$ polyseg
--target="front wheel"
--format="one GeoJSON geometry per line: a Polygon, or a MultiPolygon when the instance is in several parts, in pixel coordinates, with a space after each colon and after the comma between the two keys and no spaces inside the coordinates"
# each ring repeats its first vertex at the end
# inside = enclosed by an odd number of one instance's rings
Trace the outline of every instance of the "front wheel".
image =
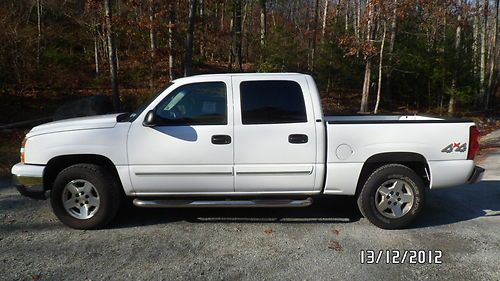
{"type": "Polygon", "coordinates": [[[78,229],[93,229],[102,227],[111,221],[116,215],[120,206],[121,200],[121,195],[119,187],[115,179],[111,176],[107,170],[100,166],[92,164],[78,164],[69,167],[61,171],[55,179],[51,193],[51,204],[54,212],[61,222],[70,227],[78,229]]]}
{"type": "Polygon", "coordinates": [[[421,178],[412,170],[404,165],[396,164],[389,164],[376,169],[369,177],[365,183],[358,197],[358,206],[361,212],[370,222],[379,227],[385,229],[398,229],[403,228],[410,224],[417,216],[423,207],[425,194],[425,187],[421,178]]]}

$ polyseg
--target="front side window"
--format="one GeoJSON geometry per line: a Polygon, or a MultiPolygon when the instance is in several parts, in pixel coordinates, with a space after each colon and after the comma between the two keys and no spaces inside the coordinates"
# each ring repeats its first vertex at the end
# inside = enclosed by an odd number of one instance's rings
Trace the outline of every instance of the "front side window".
{"type": "Polygon", "coordinates": [[[177,88],[156,106],[156,114],[161,124],[168,125],[223,125],[227,124],[227,92],[225,83],[221,82],[203,82],[184,85],[177,88]]]}
{"type": "Polygon", "coordinates": [[[307,122],[306,112],[303,94],[300,85],[294,81],[287,81],[283,80],[271,81],[266,80],[264,81],[245,81],[240,83],[242,122],[244,124],[262,124],[285,123],[296,123],[307,122]]]}

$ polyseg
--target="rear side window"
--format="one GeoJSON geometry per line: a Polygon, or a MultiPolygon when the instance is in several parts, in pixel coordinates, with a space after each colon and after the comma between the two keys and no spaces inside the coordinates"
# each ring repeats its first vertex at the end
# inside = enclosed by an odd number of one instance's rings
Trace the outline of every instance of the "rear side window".
{"type": "Polygon", "coordinates": [[[299,84],[294,81],[275,81],[268,80],[264,81],[245,81],[240,83],[242,124],[261,124],[284,123],[296,123],[307,122],[305,106],[303,94],[299,84]]]}

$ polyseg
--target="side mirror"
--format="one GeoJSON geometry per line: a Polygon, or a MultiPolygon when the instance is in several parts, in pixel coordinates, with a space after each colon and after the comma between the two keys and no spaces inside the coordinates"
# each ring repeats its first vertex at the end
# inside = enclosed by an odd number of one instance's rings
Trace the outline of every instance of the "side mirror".
{"type": "Polygon", "coordinates": [[[156,116],[154,110],[150,110],[146,115],[143,121],[143,126],[150,127],[154,127],[156,124],[156,116]]]}

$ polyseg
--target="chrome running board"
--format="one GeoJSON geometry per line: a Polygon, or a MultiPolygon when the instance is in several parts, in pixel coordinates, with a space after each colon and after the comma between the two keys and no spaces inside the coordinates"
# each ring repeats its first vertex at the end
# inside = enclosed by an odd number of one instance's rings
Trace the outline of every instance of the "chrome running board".
{"type": "Polygon", "coordinates": [[[305,199],[268,199],[246,200],[146,200],[137,198],[133,200],[133,204],[138,207],[151,208],[167,208],[171,207],[178,208],[213,207],[307,207],[313,203],[312,197],[309,197],[305,199]]]}

